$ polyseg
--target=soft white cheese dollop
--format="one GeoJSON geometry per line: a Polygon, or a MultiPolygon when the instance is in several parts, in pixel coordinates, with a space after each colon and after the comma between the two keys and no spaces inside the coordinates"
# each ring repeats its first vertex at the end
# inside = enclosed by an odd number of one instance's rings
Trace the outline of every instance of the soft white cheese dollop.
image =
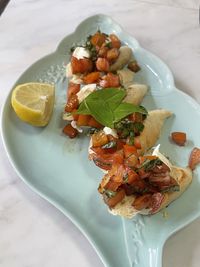
{"type": "Polygon", "coordinates": [[[72,68],[71,63],[68,63],[66,67],[66,77],[68,78],[72,77],[73,73],[72,75],[72,68]]]}
{"type": "Polygon", "coordinates": [[[90,58],[90,53],[86,48],[82,47],[76,47],[76,48],[73,53],[72,56],[78,58],[76,59],[90,58]]]}
{"type": "Polygon", "coordinates": [[[117,133],[115,129],[112,129],[108,127],[104,127],[103,130],[106,135],[111,135],[116,138],[118,138],[118,137],[117,133]]]}
{"type": "Polygon", "coordinates": [[[91,93],[96,90],[96,84],[90,84],[83,86],[79,92],[78,91],[77,95],[79,102],[80,103],[91,93]]]}
{"type": "Polygon", "coordinates": [[[157,156],[160,160],[170,168],[170,171],[172,169],[172,165],[168,159],[162,154],[161,154],[159,150],[160,146],[160,144],[158,144],[154,149],[152,155],[153,155],[157,156]]]}
{"type": "Polygon", "coordinates": [[[76,128],[78,132],[81,133],[83,132],[83,129],[81,127],[77,126],[76,121],[73,120],[71,123],[71,125],[75,130],[76,128]]]}

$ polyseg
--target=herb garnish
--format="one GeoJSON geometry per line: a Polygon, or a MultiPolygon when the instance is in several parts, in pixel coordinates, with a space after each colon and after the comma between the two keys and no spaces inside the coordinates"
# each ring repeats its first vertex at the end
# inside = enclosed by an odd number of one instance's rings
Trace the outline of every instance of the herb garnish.
{"type": "Polygon", "coordinates": [[[101,148],[105,149],[108,149],[116,147],[117,143],[116,141],[111,141],[101,147],[101,148]]]}
{"type": "Polygon", "coordinates": [[[144,168],[145,172],[146,172],[152,169],[158,165],[162,165],[162,161],[158,158],[154,159],[151,160],[147,159],[143,162],[143,164],[137,169],[141,169],[144,168]]]}
{"type": "Polygon", "coordinates": [[[125,90],[121,88],[106,88],[104,89],[95,91],[86,97],[81,103],[76,113],[76,114],[80,114],[91,115],[100,123],[105,126],[112,128],[114,128],[115,124],[127,116],[135,112],[141,113],[146,115],[147,111],[144,107],[122,102],[126,94],[125,90]]]}
{"type": "Polygon", "coordinates": [[[111,198],[115,196],[117,192],[112,191],[107,189],[105,189],[103,193],[109,198],[111,198]]]}

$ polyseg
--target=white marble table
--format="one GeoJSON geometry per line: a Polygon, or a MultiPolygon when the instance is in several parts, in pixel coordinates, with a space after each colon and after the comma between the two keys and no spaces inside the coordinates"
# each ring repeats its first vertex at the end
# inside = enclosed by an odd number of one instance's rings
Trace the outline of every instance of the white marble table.
{"type": "MultiPolygon", "coordinates": [[[[53,51],[58,43],[64,36],[73,31],[75,27],[80,21],[88,16],[99,13],[104,13],[110,15],[118,22],[141,43],[141,45],[159,56],[168,64],[174,75],[177,87],[195,98],[200,104],[200,30],[198,18],[199,0],[193,0],[162,0],[151,0],[139,1],[129,0],[117,1],[111,0],[93,1],[89,0],[81,1],[60,0],[56,1],[52,0],[12,0],[0,18],[0,107],[8,92],[17,78],[28,66],[41,57],[53,51]]],[[[99,267],[103,265],[95,252],[87,240],[71,222],[52,206],[33,192],[19,179],[8,161],[1,140],[0,143],[0,267],[60,267],[64,266],[99,267]]],[[[163,267],[200,267],[200,218],[187,227],[179,232],[168,240],[164,248],[163,267]]]]}

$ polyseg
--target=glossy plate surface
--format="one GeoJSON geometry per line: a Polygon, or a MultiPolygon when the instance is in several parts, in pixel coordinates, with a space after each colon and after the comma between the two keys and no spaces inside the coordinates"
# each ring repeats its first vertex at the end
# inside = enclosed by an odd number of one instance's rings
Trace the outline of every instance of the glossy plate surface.
{"type": "Polygon", "coordinates": [[[145,97],[143,104],[147,109],[164,108],[174,111],[174,116],[166,122],[160,139],[161,149],[176,164],[183,167],[187,165],[189,154],[194,145],[200,146],[199,134],[200,130],[200,106],[191,98],[175,88],[172,74],[164,63],[158,58],[142,48],[136,40],[123,31],[121,27],[110,18],[103,15],[97,15],[89,18],[80,24],[74,33],[63,39],[55,52],[43,58],[31,66],[19,79],[16,84],[35,81],[54,83],[56,87],[56,100],[54,114],[48,126],[42,129],[29,126],[18,119],[11,107],[9,95],[2,111],[2,136],[7,153],[12,164],[20,177],[35,191],[54,205],[73,221],[91,242],[105,265],[112,267],[127,267],[131,266],[146,267],[152,267],[161,266],[162,248],[165,241],[170,235],[196,218],[200,215],[200,200],[199,196],[200,190],[200,167],[195,171],[193,182],[183,196],[173,203],[166,209],[169,214],[168,218],[164,218],[162,212],[152,216],[137,216],[132,220],[122,220],[109,214],[97,191],[98,184],[103,174],[87,158],[88,137],[81,137],[75,140],[70,140],[62,134],[63,123],[61,116],[66,97],[66,90],[67,82],[64,78],[65,74],[64,66],[69,60],[69,49],[75,43],[79,43],[98,29],[106,33],[115,32],[123,42],[129,45],[133,49],[134,54],[142,69],[135,77],[135,81],[144,83],[150,86],[149,94],[145,97]],[[172,131],[186,131],[189,141],[185,147],[179,147],[169,142],[169,136],[172,131]]]}

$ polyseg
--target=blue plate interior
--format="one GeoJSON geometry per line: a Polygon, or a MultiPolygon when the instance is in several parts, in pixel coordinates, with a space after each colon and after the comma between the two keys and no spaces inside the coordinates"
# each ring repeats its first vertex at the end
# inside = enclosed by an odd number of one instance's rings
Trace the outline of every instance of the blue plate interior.
{"type": "Polygon", "coordinates": [[[19,79],[15,85],[26,82],[35,81],[54,83],[56,87],[56,100],[54,114],[48,126],[44,128],[35,128],[20,121],[16,116],[11,107],[9,95],[2,111],[2,136],[10,161],[20,177],[34,190],[58,208],[74,222],[89,239],[106,266],[118,267],[135,266],[161,266],[162,246],[167,237],[199,216],[200,212],[200,201],[198,196],[200,191],[199,178],[200,168],[195,171],[193,183],[181,197],[167,208],[169,218],[163,218],[162,212],[152,216],[137,216],[132,220],[123,220],[108,213],[106,208],[97,192],[98,185],[103,173],[95,167],[93,163],[87,159],[88,137],[81,137],[72,141],[62,134],[63,122],[61,117],[63,108],[65,103],[67,82],[64,78],[65,74],[64,66],[68,61],[70,47],[75,43],[80,43],[90,34],[99,29],[107,33],[115,32],[123,42],[131,47],[142,69],[135,77],[135,81],[147,84],[151,87],[142,104],[148,109],[165,108],[174,112],[174,116],[165,123],[160,139],[161,149],[176,164],[183,167],[187,165],[189,154],[194,145],[200,146],[199,134],[200,130],[199,122],[200,116],[200,108],[195,101],[175,88],[172,74],[164,63],[158,58],[142,48],[137,41],[126,33],[109,17],[102,15],[96,15],[82,22],[74,33],[64,38],[54,53],[43,58],[31,66],[19,79]],[[178,147],[170,142],[169,136],[172,131],[186,131],[189,141],[185,147],[178,147]],[[116,253],[116,249],[120,249],[120,253],[116,253]]]}

